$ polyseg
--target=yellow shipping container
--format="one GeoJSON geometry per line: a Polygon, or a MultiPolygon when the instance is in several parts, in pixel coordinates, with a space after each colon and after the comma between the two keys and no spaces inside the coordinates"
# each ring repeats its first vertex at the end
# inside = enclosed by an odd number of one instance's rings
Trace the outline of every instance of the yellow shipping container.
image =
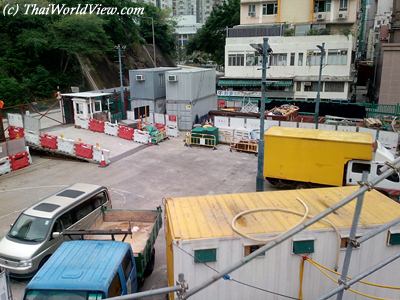
{"type": "Polygon", "coordinates": [[[348,161],[353,160],[371,160],[373,156],[373,140],[369,133],[330,131],[310,129],[296,128],[272,127],[265,134],[264,175],[265,178],[271,178],[336,186],[342,186],[345,173],[345,167],[348,161]]]}

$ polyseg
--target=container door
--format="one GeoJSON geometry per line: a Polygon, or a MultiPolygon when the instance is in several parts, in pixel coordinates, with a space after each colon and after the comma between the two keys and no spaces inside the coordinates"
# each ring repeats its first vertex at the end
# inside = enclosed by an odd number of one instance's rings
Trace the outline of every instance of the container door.
{"type": "Polygon", "coordinates": [[[88,110],[87,106],[86,101],[84,101],[74,100],[74,109],[75,123],[77,123],[77,118],[81,117],[82,118],[87,118],[88,116],[88,110]]]}

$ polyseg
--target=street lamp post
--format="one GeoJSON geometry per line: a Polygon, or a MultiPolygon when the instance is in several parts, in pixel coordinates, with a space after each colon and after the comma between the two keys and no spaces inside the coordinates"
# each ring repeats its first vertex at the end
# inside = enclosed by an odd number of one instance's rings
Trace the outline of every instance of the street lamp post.
{"type": "Polygon", "coordinates": [[[318,129],[319,110],[320,106],[320,97],[321,85],[322,75],[323,63],[325,55],[325,43],[322,43],[322,45],[317,45],[321,52],[320,59],[319,79],[318,82],[318,88],[316,100],[315,109],[315,113],[314,118],[316,129],[318,129]]]}
{"type": "Polygon", "coordinates": [[[261,92],[260,115],[260,135],[258,149],[258,164],[256,182],[256,192],[264,191],[264,181],[265,181],[263,173],[264,157],[264,132],[265,110],[266,90],[266,86],[267,82],[266,79],[266,75],[268,63],[268,56],[272,51],[270,47],[268,42],[268,38],[263,38],[263,44],[250,44],[256,50],[258,54],[262,55],[262,71],[261,92]]]}
{"type": "Polygon", "coordinates": [[[125,47],[127,46],[118,44],[115,48],[118,52],[119,67],[120,83],[120,96],[121,100],[119,103],[119,110],[121,113],[123,118],[125,117],[124,106],[123,108],[124,98],[124,94],[123,87],[124,89],[123,82],[122,63],[122,51],[123,51],[127,48],[125,47]]]}

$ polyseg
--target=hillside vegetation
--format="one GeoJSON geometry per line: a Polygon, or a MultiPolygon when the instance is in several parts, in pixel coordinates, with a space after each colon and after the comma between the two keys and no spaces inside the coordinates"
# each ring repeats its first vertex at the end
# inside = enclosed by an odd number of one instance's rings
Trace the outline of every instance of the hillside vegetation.
{"type": "MultiPolygon", "coordinates": [[[[122,15],[53,15],[41,16],[18,13],[14,16],[0,16],[0,99],[4,99],[7,107],[27,101],[51,97],[58,86],[63,91],[69,90],[70,86],[78,86],[84,89],[90,88],[82,73],[82,61],[90,62],[93,71],[100,84],[99,88],[108,88],[118,84],[118,71],[116,52],[114,48],[117,44],[127,45],[124,60],[125,67],[124,72],[126,77],[128,68],[152,66],[151,56],[153,50],[145,51],[143,44],[152,43],[151,19],[122,15]]],[[[168,13],[148,4],[137,4],[127,0],[97,0],[84,2],[117,7],[144,7],[144,17],[153,17],[155,25],[155,37],[158,50],[158,56],[161,63],[168,64],[173,63],[167,58],[174,53],[175,45],[174,32],[174,24],[168,20],[168,13]]],[[[35,3],[46,6],[50,3],[61,4],[65,3],[73,8],[84,1],[69,0],[35,1],[30,0],[16,1],[0,1],[0,12],[7,3],[35,3]]]]}

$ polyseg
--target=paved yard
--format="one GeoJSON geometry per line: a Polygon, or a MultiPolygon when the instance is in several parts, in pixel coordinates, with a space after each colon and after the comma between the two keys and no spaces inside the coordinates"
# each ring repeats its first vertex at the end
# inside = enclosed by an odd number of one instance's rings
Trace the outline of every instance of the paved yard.
{"type": "MultiPolygon", "coordinates": [[[[68,160],[34,156],[32,166],[0,177],[0,235],[3,236],[20,211],[47,195],[75,182],[85,182],[108,186],[113,200],[113,206],[117,208],[144,209],[153,209],[161,204],[164,197],[226,193],[250,192],[255,190],[255,183],[257,160],[256,156],[244,153],[230,152],[228,147],[221,145],[214,151],[208,148],[193,147],[189,148],[184,146],[181,138],[175,138],[164,142],[156,146],[150,146],[113,163],[106,168],[100,168],[94,164],[68,160]]],[[[163,229],[159,235],[156,245],[156,264],[154,272],[145,282],[144,289],[166,286],[165,239],[163,229]]],[[[21,299],[26,282],[13,282],[14,299],[21,299]]]]}

